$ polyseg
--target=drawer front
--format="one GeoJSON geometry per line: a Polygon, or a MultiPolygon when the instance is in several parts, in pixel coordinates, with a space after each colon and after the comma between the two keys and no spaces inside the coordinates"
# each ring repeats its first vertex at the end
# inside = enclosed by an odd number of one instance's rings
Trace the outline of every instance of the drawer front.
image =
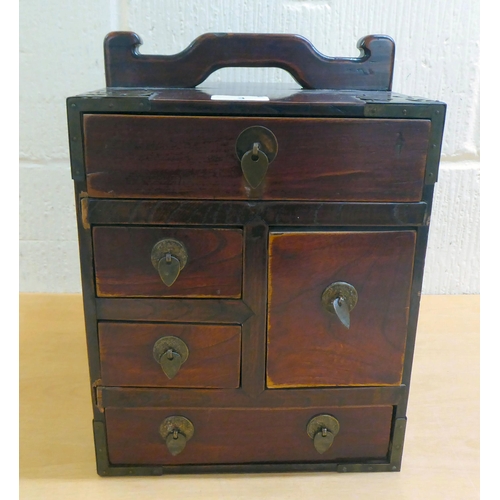
{"type": "Polygon", "coordinates": [[[309,462],[328,462],[347,459],[384,459],[388,453],[393,406],[346,408],[268,409],[213,409],[207,410],[188,408],[164,409],[106,409],[106,422],[109,459],[112,464],[154,464],[163,465],[186,464],[235,464],[239,463],[296,461],[309,462]],[[173,415],[186,417],[192,424],[195,431],[182,452],[174,456],[169,451],[159,430],[164,419],[173,415]],[[311,418],[321,414],[330,414],[338,420],[340,427],[331,447],[322,454],[317,452],[307,432],[307,425],[311,418]]]}
{"type": "Polygon", "coordinates": [[[430,128],[430,120],[373,119],[193,117],[114,115],[86,115],[84,119],[85,163],[89,196],[112,198],[152,198],[156,197],[206,199],[242,199],[255,198],[268,199],[344,201],[417,201],[421,199],[430,128]],[[242,131],[251,126],[262,126],[271,130],[277,139],[278,147],[276,158],[271,162],[263,181],[253,190],[245,180],[236,152],[236,141],[242,131]]]}
{"type": "Polygon", "coordinates": [[[406,337],[415,244],[415,231],[387,232],[280,233],[270,235],[267,372],[267,384],[269,388],[294,387],[373,385],[399,385],[401,381],[406,337]],[[334,283],[349,283],[357,291],[357,303],[350,313],[350,329],[341,322],[332,305],[334,299],[324,290],[338,290],[338,285],[330,287],[334,283]],[[325,296],[328,306],[323,303],[325,296]]]}
{"type": "Polygon", "coordinates": [[[172,324],[145,324],[102,322],[99,326],[99,341],[102,385],[109,386],[166,387],[202,388],[237,388],[240,384],[241,331],[239,326],[188,325],[172,324]]]}
{"type": "MultiPolygon", "coordinates": [[[[94,255],[96,279],[96,292],[98,297],[198,297],[241,298],[243,240],[242,231],[237,229],[191,229],[136,227],[96,227],[93,231],[94,255]],[[161,241],[166,240],[180,242],[185,249],[186,261],[177,278],[171,286],[166,285],[152,261],[152,249],[161,241]]],[[[168,247],[164,246],[158,255],[162,257],[168,247]]],[[[171,254],[176,255],[179,247],[172,247],[171,254]]]]}

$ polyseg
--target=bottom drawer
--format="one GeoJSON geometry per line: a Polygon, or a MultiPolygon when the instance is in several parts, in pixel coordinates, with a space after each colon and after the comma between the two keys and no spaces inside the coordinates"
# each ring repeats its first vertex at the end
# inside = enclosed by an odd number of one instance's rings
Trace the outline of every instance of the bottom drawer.
{"type": "Polygon", "coordinates": [[[237,464],[267,462],[330,462],[338,460],[354,460],[385,459],[388,452],[393,409],[392,405],[373,407],[322,407],[302,409],[201,409],[184,408],[168,409],[106,409],[106,423],[109,460],[111,464],[146,465],[203,464],[237,464]],[[165,419],[172,416],[183,416],[192,423],[194,431],[183,450],[175,456],[170,453],[160,432],[160,428],[165,419]],[[339,428],[331,446],[320,455],[307,431],[308,423],[313,417],[324,414],[332,415],[339,422],[339,428]]]}

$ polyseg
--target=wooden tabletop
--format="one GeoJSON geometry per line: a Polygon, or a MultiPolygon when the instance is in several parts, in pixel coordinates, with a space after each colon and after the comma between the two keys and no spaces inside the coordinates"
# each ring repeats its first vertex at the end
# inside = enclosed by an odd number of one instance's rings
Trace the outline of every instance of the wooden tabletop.
{"type": "Polygon", "coordinates": [[[367,474],[308,473],[163,476],[159,477],[101,478],[95,473],[91,407],[81,295],[22,294],[20,298],[20,499],[80,500],[174,499],[330,499],[447,499],[479,499],[479,296],[423,296],[421,307],[409,404],[402,472],[367,474]]]}

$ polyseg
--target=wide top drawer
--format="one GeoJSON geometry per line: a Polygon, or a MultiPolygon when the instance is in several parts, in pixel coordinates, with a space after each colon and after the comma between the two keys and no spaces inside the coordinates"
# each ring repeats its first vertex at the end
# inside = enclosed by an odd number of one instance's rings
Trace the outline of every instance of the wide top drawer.
{"type": "Polygon", "coordinates": [[[130,198],[240,199],[397,202],[410,202],[421,200],[431,121],[415,119],[201,117],[137,115],[86,114],[84,118],[84,149],[88,194],[93,197],[130,198]],[[236,151],[239,134],[251,127],[264,127],[273,133],[277,143],[273,152],[268,151],[264,140],[258,147],[270,162],[266,171],[262,155],[251,148],[258,139],[251,139],[246,164],[247,173],[255,168],[263,173],[263,180],[254,188],[249,182],[236,151]],[[254,167],[249,157],[257,159],[254,167]]]}

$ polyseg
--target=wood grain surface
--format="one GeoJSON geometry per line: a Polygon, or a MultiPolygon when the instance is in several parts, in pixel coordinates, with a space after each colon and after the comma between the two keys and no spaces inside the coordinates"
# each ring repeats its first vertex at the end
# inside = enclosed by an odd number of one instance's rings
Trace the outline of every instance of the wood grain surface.
{"type": "Polygon", "coordinates": [[[237,298],[241,297],[242,275],[243,243],[242,231],[237,229],[192,229],[156,227],[96,227],[93,231],[94,252],[97,296],[102,297],[190,297],[237,298]],[[171,238],[181,241],[186,248],[188,255],[188,262],[173,285],[168,288],[162,281],[151,261],[151,252],[156,242],[167,238],[171,238]]]}
{"type": "Polygon", "coordinates": [[[388,451],[393,406],[348,408],[322,407],[299,409],[293,408],[249,410],[233,409],[202,409],[180,408],[156,409],[118,409],[110,408],[106,410],[106,423],[110,462],[116,464],[179,464],[234,463],[289,461],[308,461],[321,462],[345,459],[361,458],[384,459],[388,451]],[[189,419],[194,425],[194,434],[183,452],[176,456],[170,454],[159,433],[159,427],[163,420],[172,415],[180,415],[189,419]],[[310,418],[326,413],[333,415],[340,422],[340,431],[331,448],[321,456],[316,450],[305,429],[310,418]]]}
{"type": "Polygon", "coordinates": [[[98,298],[96,302],[96,315],[99,320],[145,321],[186,322],[218,324],[243,324],[253,313],[243,301],[230,299],[192,299],[180,298],[176,299],[168,298],[154,298],[150,299],[142,298],[98,298]]]}
{"type": "Polygon", "coordinates": [[[240,386],[241,327],[232,325],[221,326],[207,325],[192,325],[100,322],[99,327],[99,338],[102,384],[112,386],[210,388],[235,388],[240,386]],[[156,341],[164,336],[174,336],[180,339],[187,345],[189,352],[187,360],[182,364],[178,373],[173,379],[169,379],[163,372],[160,365],[153,357],[153,348],[156,341]]]}
{"type": "Polygon", "coordinates": [[[231,226],[248,224],[258,218],[270,225],[291,226],[300,226],[309,225],[313,226],[336,225],[418,226],[426,223],[428,206],[427,202],[407,203],[396,203],[304,202],[296,203],[284,201],[271,202],[253,201],[236,201],[152,200],[137,200],[89,198],[87,205],[87,219],[90,224],[116,224],[139,225],[145,222],[152,225],[226,225],[231,226]]]}
{"type": "Polygon", "coordinates": [[[198,117],[130,115],[88,115],[84,116],[84,140],[86,175],[89,196],[111,198],[234,199],[353,201],[417,201],[421,200],[430,128],[430,120],[369,119],[198,117]],[[278,152],[263,181],[256,189],[251,189],[245,180],[235,150],[237,137],[246,128],[257,125],[269,128],[277,138],[278,152]]]}
{"type": "Polygon", "coordinates": [[[395,385],[401,383],[415,242],[415,231],[273,233],[270,238],[268,344],[267,357],[267,387],[291,387],[353,385],[395,385]],[[335,315],[325,310],[321,301],[322,293],[330,284],[338,281],[347,282],[356,288],[359,301],[352,311],[350,330],[343,326],[335,315]]]}
{"type": "Polygon", "coordinates": [[[165,408],[174,406],[188,408],[278,408],[306,408],[322,406],[377,406],[398,405],[405,401],[408,388],[403,385],[398,386],[379,386],[375,387],[309,388],[264,390],[257,395],[253,394],[245,387],[234,389],[193,389],[182,391],[171,388],[106,387],[100,389],[103,407],[124,408],[165,408]]]}
{"type": "Polygon", "coordinates": [[[104,46],[107,87],[194,87],[200,84],[213,72],[224,67],[277,67],[288,71],[303,88],[383,90],[391,90],[395,48],[394,41],[386,35],[368,35],[359,40],[357,45],[361,52],[359,58],[336,58],[323,56],[305,37],[289,34],[220,33],[207,33],[198,37],[183,51],[174,55],[141,55],[138,49],[142,42],[139,36],[132,32],[111,32],[106,36],[104,46]]]}
{"type": "Polygon", "coordinates": [[[248,394],[255,397],[265,389],[265,376],[266,314],[267,296],[265,292],[267,287],[267,266],[268,256],[267,247],[269,228],[264,224],[259,223],[245,227],[244,289],[242,297],[254,313],[242,326],[242,389],[248,394]]]}

